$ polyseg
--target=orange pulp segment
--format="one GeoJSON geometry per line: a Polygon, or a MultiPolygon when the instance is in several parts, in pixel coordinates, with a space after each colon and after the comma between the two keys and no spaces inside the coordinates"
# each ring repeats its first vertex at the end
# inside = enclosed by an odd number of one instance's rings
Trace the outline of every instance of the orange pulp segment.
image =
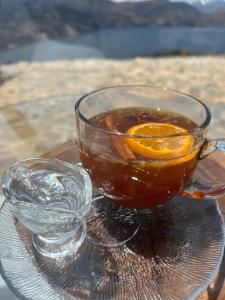
{"type": "Polygon", "coordinates": [[[167,159],[171,159],[179,157],[184,155],[188,153],[192,150],[194,140],[187,130],[183,128],[173,124],[165,123],[155,123],[145,123],[138,125],[132,127],[127,130],[127,134],[144,136],[143,138],[127,137],[126,141],[133,152],[144,157],[158,160],[167,159]],[[171,135],[181,134],[176,136],[171,135]]]}

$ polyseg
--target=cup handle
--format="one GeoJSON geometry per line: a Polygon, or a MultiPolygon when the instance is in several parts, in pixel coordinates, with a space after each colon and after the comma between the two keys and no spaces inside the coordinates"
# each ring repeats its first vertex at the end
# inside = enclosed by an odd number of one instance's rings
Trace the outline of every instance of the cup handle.
{"type": "MultiPolygon", "coordinates": [[[[186,187],[180,194],[183,196],[187,197],[191,197],[197,199],[216,197],[222,196],[225,192],[225,178],[224,177],[224,181],[221,182],[221,177],[218,181],[220,182],[206,182],[204,181],[200,178],[194,174],[192,181],[189,186],[186,187]]],[[[198,160],[205,160],[209,156],[216,151],[223,153],[225,160],[225,138],[219,138],[217,139],[205,140],[199,152],[198,156],[198,160]]],[[[217,180],[220,174],[216,174],[217,180]]],[[[225,168],[224,166],[224,175],[225,176],[225,168]]]]}

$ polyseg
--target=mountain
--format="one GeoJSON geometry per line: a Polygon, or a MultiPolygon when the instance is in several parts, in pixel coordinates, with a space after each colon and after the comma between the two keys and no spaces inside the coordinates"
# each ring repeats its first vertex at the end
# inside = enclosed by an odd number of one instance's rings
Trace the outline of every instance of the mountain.
{"type": "Polygon", "coordinates": [[[195,7],[206,15],[207,25],[208,23],[211,27],[215,26],[219,26],[224,27],[225,25],[225,1],[221,0],[213,0],[213,1],[205,3],[204,5],[199,2],[195,2],[194,5],[195,7]]]}
{"type": "Polygon", "coordinates": [[[225,8],[221,10],[219,10],[217,11],[208,15],[208,20],[212,27],[213,26],[217,26],[224,27],[225,25],[225,8]]]}
{"type": "Polygon", "coordinates": [[[166,0],[157,0],[138,2],[113,2],[109,0],[40,0],[36,1],[30,0],[3,0],[0,10],[0,48],[12,47],[42,39],[51,38],[59,38],[73,36],[79,33],[91,31],[104,28],[117,27],[142,26],[185,26],[200,25],[205,23],[203,14],[187,3],[170,2],[166,0]]]}
{"type": "Polygon", "coordinates": [[[194,1],[194,6],[200,11],[204,13],[209,14],[216,12],[218,12],[220,10],[225,10],[225,1],[221,0],[212,0],[214,1],[206,2],[203,5],[201,1],[195,2],[194,1]]]}

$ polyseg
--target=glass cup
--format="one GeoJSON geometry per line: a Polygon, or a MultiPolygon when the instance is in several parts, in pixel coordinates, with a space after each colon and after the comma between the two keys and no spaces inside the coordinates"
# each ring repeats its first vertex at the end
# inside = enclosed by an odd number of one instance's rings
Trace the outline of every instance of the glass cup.
{"type": "MultiPolygon", "coordinates": [[[[121,207],[129,209],[152,208],[168,201],[178,194],[200,198],[215,196],[224,193],[225,189],[224,184],[207,184],[207,188],[203,183],[197,182],[191,184],[193,174],[200,160],[216,150],[225,151],[225,139],[206,140],[206,131],[211,119],[210,111],[205,104],[192,96],[176,91],[158,87],[148,86],[119,86],[98,90],[84,96],[76,103],[75,108],[77,139],[80,151],[80,157],[83,165],[89,173],[93,183],[101,195],[98,201],[106,201],[100,206],[105,209],[104,218],[107,227],[110,219],[111,227],[118,227],[118,231],[115,235],[119,234],[121,226],[117,220],[124,218],[121,207]],[[149,121],[149,111],[151,111],[152,123],[167,124],[167,128],[182,127],[184,123],[187,129],[165,134],[144,134],[132,133],[128,130],[131,126],[144,124],[149,121]],[[126,117],[118,117],[123,114],[126,110],[126,117]],[[136,116],[131,114],[136,108],[136,116]],[[139,145],[149,145],[148,149],[139,145]],[[170,147],[170,151],[165,150],[170,147]],[[118,209],[114,208],[117,204],[118,209]],[[118,218],[119,209],[120,213],[118,218]]],[[[136,225],[132,232],[137,232],[138,221],[136,225]]]]}
{"type": "Polygon", "coordinates": [[[75,253],[83,242],[86,234],[86,224],[84,219],[90,208],[92,196],[92,185],[89,176],[85,170],[78,165],[74,165],[54,159],[44,159],[32,158],[17,163],[8,168],[3,175],[1,184],[7,203],[17,217],[33,234],[33,244],[37,251],[46,257],[55,258],[61,258],[75,253]]]}

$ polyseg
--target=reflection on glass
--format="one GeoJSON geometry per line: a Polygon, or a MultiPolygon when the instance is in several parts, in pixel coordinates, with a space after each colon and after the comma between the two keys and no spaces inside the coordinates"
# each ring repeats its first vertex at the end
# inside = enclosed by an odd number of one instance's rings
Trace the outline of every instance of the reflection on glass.
{"type": "Polygon", "coordinates": [[[14,165],[7,169],[2,179],[2,189],[6,198],[6,202],[18,218],[33,234],[33,244],[37,251],[45,256],[53,258],[58,258],[74,254],[81,245],[84,240],[86,233],[86,224],[84,220],[85,215],[89,212],[92,194],[92,186],[88,174],[79,166],[62,162],[58,160],[42,159],[28,159],[14,165]]]}

